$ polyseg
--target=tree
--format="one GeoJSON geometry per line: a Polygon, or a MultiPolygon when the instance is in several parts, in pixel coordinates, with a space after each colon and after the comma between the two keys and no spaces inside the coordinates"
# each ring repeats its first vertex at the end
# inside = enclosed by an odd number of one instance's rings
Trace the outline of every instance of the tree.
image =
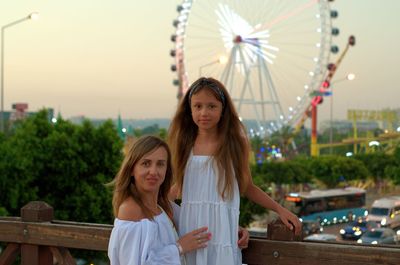
{"type": "Polygon", "coordinates": [[[83,222],[112,223],[111,190],[104,185],[112,180],[117,171],[122,158],[122,143],[113,124],[110,120],[96,128],[87,120],[81,125],[75,125],[60,118],[55,124],[48,121],[47,113],[44,109],[36,115],[25,120],[16,127],[12,135],[1,145],[0,176],[3,180],[0,192],[1,201],[9,213],[13,215],[19,215],[19,209],[28,202],[32,200],[44,200],[54,207],[56,219],[72,220],[83,222]]]}
{"type": "MultiPolygon", "coordinates": [[[[254,215],[260,215],[267,212],[267,210],[244,197],[244,198],[241,199],[240,204],[240,211],[239,222],[241,226],[245,227],[249,225],[254,219],[254,215]]],[[[251,170],[253,178],[253,182],[264,191],[268,193],[268,185],[258,173],[259,173],[259,166],[257,165],[253,165],[252,167],[251,165],[251,170]]]]}
{"type": "Polygon", "coordinates": [[[393,163],[392,163],[385,168],[384,174],[387,178],[392,180],[395,185],[400,185],[400,145],[398,145],[395,149],[393,155],[393,163]]]}
{"type": "Polygon", "coordinates": [[[393,172],[397,172],[393,168],[396,167],[396,160],[395,156],[386,154],[381,152],[375,152],[377,153],[363,154],[359,154],[353,157],[362,162],[369,171],[372,178],[378,191],[384,186],[384,181],[387,179],[394,174],[387,175],[388,170],[393,173],[393,172]],[[392,168],[391,170],[387,169],[387,168],[392,168]]]}
{"type": "Polygon", "coordinates": [[[313,176],[324,184],[328,188],[334,188],[341,184],[346,183],[353,180],[361,180],[366,179],[369,173],[365,166],[359,161],[351,158],[336,156],[320,156],[313,159],[310,164],[310,169],[313,176]]]}

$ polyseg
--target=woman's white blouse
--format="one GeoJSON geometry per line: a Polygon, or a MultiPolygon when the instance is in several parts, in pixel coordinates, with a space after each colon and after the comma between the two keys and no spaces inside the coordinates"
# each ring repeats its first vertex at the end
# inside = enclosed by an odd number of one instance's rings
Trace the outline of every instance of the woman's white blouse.
{"type": "Polygon", "coordinates": [[[136,222],[123,220],[116,218],[114,222],[114,227],[111,234],[108,249],[108,255],[112,265],[181,265],[179,251],[176,245],[177,235],[167,214],[163,211],[160,215],[154,217],[154,222],[146,218],[136,222]]]}

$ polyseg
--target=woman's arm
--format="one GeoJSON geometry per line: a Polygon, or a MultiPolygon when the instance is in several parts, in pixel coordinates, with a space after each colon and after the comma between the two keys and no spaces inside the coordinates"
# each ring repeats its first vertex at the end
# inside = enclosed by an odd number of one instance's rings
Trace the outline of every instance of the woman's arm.
{"type": "Polygon", "coordinates": [[[180,255],[202,248],[207,247],[207,243],[211,238],[211,233],[207,232],[208,228],[204,227],[194,230],[178,239],[178,241],[163,245],[158,244],[160,240],[159,235],[158,226],[153,222],[149,220],[143,220],[141,221],[128,223],[114,227],[111,234],[108,249],[108,255],[110,259],[111,265],[118,264],[122,264],[171,265],[176,265],[181,264],[180,259],[180,255]]]}
{"type": "Polygon", "coordinates": [[[167,245],[161,245],[157,244],[159,241],[157,227],[151,220],[143,220],[138,222],[133,222],[115,225],[112,231],[108,248],[108,257],[109,255],[111,265],[136,264],[161,265],[176,265],[180,264],[180,257],[178,249],[174,241],[167,245]]]}

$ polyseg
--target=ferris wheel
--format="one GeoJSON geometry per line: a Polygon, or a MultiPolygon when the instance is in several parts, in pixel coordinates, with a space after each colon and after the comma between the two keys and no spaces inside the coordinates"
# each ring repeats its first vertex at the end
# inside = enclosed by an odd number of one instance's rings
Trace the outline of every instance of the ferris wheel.
{"type": "Polygon", "coordinates": [[[336,18],[338,13],[330,9],[329,0],[293,0],[289,1],[273,0],[251,0],[247,1],[233,0],[185,0],[177,8],[178,16],[173,23],[176,29],[171,39],[176,47],[169,53],[176,59],[170,69],[178,74],[173,83],[178,87],[178,99],[186,92],[190,84],[201,76],[209,76],[221,80],[227,88],[242,119],[248,122],[246,126],[250,134],[265,135],[296,122],[310,103],[312,92],[318,89],[325,76],[330,54],[338,52],[338,47],[332,44],[332,36],[337,35],[340,31],[332,26],[332,18],[336,18]]]}

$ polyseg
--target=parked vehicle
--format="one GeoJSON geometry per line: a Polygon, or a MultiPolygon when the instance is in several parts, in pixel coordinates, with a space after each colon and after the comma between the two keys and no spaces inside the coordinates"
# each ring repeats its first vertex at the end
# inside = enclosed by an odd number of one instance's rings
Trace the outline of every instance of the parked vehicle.
{"type": "Polygon", "coordinates": [[[387,197],[376,200],[372,203],[371,209],[367,218],[368,221],[373,221],[379,223],[383,227],[395,228],[400,227],[400,196],[390,196],[392,197],[387,197]]]}
{"type": "Polygon", "coordinates": [[[321,233],[319,234],[313,234],[308,236],[303,239],[305,241],[321,241],[336,242],[338,239],[336,235],[332,234],[325,233],[321,233]]]}
{"type": "Polygon", "coordinates": [[[323,232],[323,228],[321,227],[320,222],[312,220],[303,220],[302,223],[302,231],[303,237],[305,237],[312,234],[317,234],[323,232]]]}
{"type": "Polygon", "coordinates": [[[346,239],[355,240],[359,239],[364,233],[368,231],[378,227],[378,225],[376,222],[368,221],[364,219],[360,219],[358,220],[353,222],[346,226],[342,229],[340,229],[340,232],[342,239],[346,239]]]}
{"type": "Polygon", "coordinates": [[[257,237],[266,238],[267,236],[267,228],[255,227],[253,227],[248,229],[250,237],[257,237]]]}
{"type": "Polygon", "coordinates": [[[360,239],[357,240],[357,243],[366,244],[397,244],[399,241],[399,235],[393,230],[394,229],[381,227],[382,228],[376,228],[366,232],[362,235],[360,239]]]}

